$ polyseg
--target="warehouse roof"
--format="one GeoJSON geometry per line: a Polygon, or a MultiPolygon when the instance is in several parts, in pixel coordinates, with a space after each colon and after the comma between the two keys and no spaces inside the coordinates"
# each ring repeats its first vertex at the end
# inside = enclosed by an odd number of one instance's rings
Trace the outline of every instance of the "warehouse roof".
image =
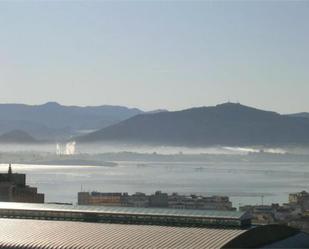
{"type": "Polygon", "coordinates": [[[194,249],[207,248],[257,248],[265,246],[268,248],[276,248],[276,245],[288,245],[293,248],[301,245],[304,249],[309,247],[309,236],[295,229],[284,226],[276,225],[262,226],[247,230],[239,229],[225,229],[157,226],[93,223],[62,221],[30,220],[26,219],[0,219],[0,248],[15,249],[21,248],[44,249],[52,249],[69,248],[73,249],[100,248],[111,249],[115,248],[122,249],[154,248],[159,249],[181,249],[190,248],[194,249]]]}
{"type": "Polygon", "coordinates": [[[30,220],[14,219],[0,219],[0,248],[53,248],[77,248],[81,249],[86,248],[154,248],[158,249],[161,248],[180,248],[219,248],[228,242],[246,231],[247,230],[219,229],[197,228],[171,227],[139,225],[109,224],[60,221],[30,220]]]}
{"type": "Polygon", "coordinates": [[[236,219],[241,219],[246,216],[246,212],[232,211],[201,210],[178,209],[162,208],[145,208],[123,207],[99,206],[92,206],[70,205],[48,204],[41,204],[19,203],[0,202],[0,209],[21,210],[55,211],[70,212],[83,212],[96,213],[127,214],[138,215],[167,216],[174,216],[197,217],[209,218],[236,219]]]}

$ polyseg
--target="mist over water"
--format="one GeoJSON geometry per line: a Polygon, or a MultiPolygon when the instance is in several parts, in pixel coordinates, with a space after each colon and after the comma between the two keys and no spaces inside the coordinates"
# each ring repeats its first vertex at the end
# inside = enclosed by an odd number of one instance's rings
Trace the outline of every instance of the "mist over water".
{"type": "MultiPolygon", "coordinates": [[[[20,163],[16,164],[11,160],[14,173],[27,173],[27,183],[32,186],[37,187],[39,192],[45,193],[47,202],[63,202],[76,203],[78,191],[127,192],[131,194],[137,192],[144,192],[149,194],[159,190],[169,193],[176,192],[186,194],[221,195],[230,197],[235,207],[247,204],[261,204],[262,200],[264,204],[279,203],[287,202],[289,193],[309,190],[309,161],[307,156],[301,160],[286,161],[290,153],[309,154],[307,149],[289,148],[235,147],[225,147],[221,146],[204,148],[197,148],[162,146],[143,146],[119,144],[105,144],[85,145],[81,146],[75,142],[59,144],[47,144],[39,146],[0,146],[3,155],[15,152],[18,158],[24,155],[35,155],[31,158],[39,157],[42,163],[45,157],[54,162],[60,161],[54,165],[35,165],[31,163],[27,164],[20,163]],[[121,152],[141,153],[144,157],[133,157],[129,161],[121,159],[121,152]],[[91,160],[114,161],[117,165],[101,166],[91,166],[91,160]],[[159,155],[176,155],[176,161],[166,161],[159,155]],[[214,155],[214,157],[206,157],[201,161],[193,161],[201,154],[214,155]],[[73,165],[76,161],[85,159],[87,163],[82,166],[73,165]],[[66,165],[62,165],[60,160],[68,160],[76,158],[66,165]],[[274,155],[275,161],[269,160],[268,155],[274,155]],[[192,155],[192,157],[184,157],[186,155],[192,155]],[[259,160],[250,160],[257,157],[259,160]],[[154,161],[159,156],[160,160],[154,161]],[[182,161],[183,157],[186,161],[182,161]]],[[[6,173],[8,164],[0,164],[0,170],[6,173]]]]}
{"type": "Polygon", "coordinates": [[[108,152],[116,153],[121,152],[146,153],[154,153],[166,155],[173,154],[189,154],[193,155],[198,154],[234,154],[245,155],[249,153],[257,153],[262,152],[278,154],[290,153],[301,154],[309,154],[309,148],[301,147],[303,148],[295,147],[267,147],[263,146],[239,147],[219,146],[221,145],[210,147],[196,147],[174,146],[157,146],[145,145],[125,144],[121,143],[115,144],[104,143],[94,144],[80,144],[76,143],[76,153],[110,153],[108,152]]]}
{"type": "MultiPolygon", "coordinates": [[[[309,168],[307,163],[283,163],[217,162],[193,163],[142,162],[116,162],[119,164],[113,167],[93,166],[73,166],[15,165],[12,166],[14,172],[23,173],[27,173],[27,181],[29,185],[38,187],[39,192],[46,193],[46,202],[77,202],[77,192],[82,191],[123,192],[133,193],[138,192],[152,193],[157,190],[161,190],[170,193],[177,192],[187,194],[196,193],[206,195],[226,195],[231,197],[235,207],[246,204],[261,204],[262,196],[264,204],[288,202],[288,193],[304,190],[308,190],[309,186],[308,180],[309,174],[309,168]]],[[[1,164],[0,170],[4,172],[7,171],[7,164],[1,164]]]]}
{"type": "Polygon", "coordinates": [[[86,153],[90,154],[107,153],[132,152],[133,153],[155,153],[164,155],[185,154],[197,155],[198,154],[234,154],[245,155],[249,153],[257,153],[262,152],[278,154],[290,153],[297,154],[309,154],[309,148],[305,147],[264,147],[266,146],[236,147],[223,146],[203,147],[165,146],[142,145],[119,143],[106,143],[84,144],[79,144],[74,141],[63,143],[45,143],[37,145],[33,144],[0,144],[0,151],[5,152],[30,152],[53,153],[57,155],[67,155],[82,154],[86,153]]]}

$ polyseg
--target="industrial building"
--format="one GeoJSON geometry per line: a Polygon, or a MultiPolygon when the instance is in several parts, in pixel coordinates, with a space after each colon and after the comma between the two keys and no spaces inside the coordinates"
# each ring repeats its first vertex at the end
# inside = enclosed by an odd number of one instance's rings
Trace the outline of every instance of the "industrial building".
{"type": "Polygon", "coordinates": [[[26,176],[25,174],[13,173],[12,170],[11,165],[9,165],[8,173],[1,173],[0,176],[0,201],[11,202],[17,202],[40,203],[44,203],[44,194],[40,193],[37,192],[37,188],[26,185],[26,176]]]}
{"type": "Polygon", "coordinates": [[[162,208],[144,208],[101,206],[81,206],[50,204],[35,204],[4,202],[0,202],[0,248],[15,249],[19,248],[48,249],[73,248],[71,249],[101,248],[110,249],[114,248],[123,249],[143,248],[170,249],[181,249],[190,248],[194,249],[211,248],[284,248],[290,247],[297,248],[309,248],[309,235],[297,229],[280,225],[272,225],[251,227],[251,216],[246,212],[174,209],[162,208]]]}
{"type": "Polygon", "coordinates": [[[249,227],[251,224],[251,217],[248,212],[229,211],[201,210],[172,209],[168,208],[145,208],[123,207],[101,206],[76,206],[70,205],[48,204],[8,203],[0,202],[0,217],[5,218],[21,218],[34,219],[57,220],[79,221],[109,223],[144,224],[155,225],[176,226],[213,227],[235,227],[240,228],[249,227]]]}

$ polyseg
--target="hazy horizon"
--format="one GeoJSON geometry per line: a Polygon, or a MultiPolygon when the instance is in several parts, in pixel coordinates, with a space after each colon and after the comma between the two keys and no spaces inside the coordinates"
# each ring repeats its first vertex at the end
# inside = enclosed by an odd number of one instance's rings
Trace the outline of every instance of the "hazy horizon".
{"type": "Polygon", "coordinates": [[[309,113],[309,109],[308,109],[301,111],[296,111],[292,113],[290,112],[281,112],[267,108],[268,107],[262,108],[260,108],[256,106],[250,105],[245,104],[247,103],[233,102],[229,101],[225,102],[221,102],[216,104],[211,105],[207,105],[193,106],[184,107],[181,109],[170,109],[162,107],[162,108],[147,109],[133,106],[124,105],[112,104],[108,104],[90,105],[84,104],[86,105],[69,104],[65,104],[55,101],[52,100],[44,102],[31,104],[18,102],[9,102],[3,103],[5,102],[0,102],[0,105],[22,105],[35,106],[39,106],[52,103],[59,104],[60,106],[73,107],[91,107],[108,106],[119,107],[123,107],[131,109],[138,109],[144,112],[148,112],[160,110],[164,110],[172,112],[175,111],[180,111],[193,108],[207,107],[211,107],[215,106],[229,103],[234,104],[238,104],[249,107],[266,111],[271,111],[276,112],[283,115],[289,114],[304,113],[309,113]]]}

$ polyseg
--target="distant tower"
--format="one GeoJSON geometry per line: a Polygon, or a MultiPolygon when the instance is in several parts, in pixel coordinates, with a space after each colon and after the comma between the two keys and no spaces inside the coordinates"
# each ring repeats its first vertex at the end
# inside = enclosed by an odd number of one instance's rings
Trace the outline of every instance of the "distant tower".
{"type": "Polygon", "coordinates": [[[9,164],[8,173],[10,175],[12,175],[12,171],[11,164],[9,164]]]}
{"type": "Polygon", "coordinates": [[[8,173],[8,180],[11,181],[12,179],[12,171],[11,164],[9,164],[8,173]]]}

